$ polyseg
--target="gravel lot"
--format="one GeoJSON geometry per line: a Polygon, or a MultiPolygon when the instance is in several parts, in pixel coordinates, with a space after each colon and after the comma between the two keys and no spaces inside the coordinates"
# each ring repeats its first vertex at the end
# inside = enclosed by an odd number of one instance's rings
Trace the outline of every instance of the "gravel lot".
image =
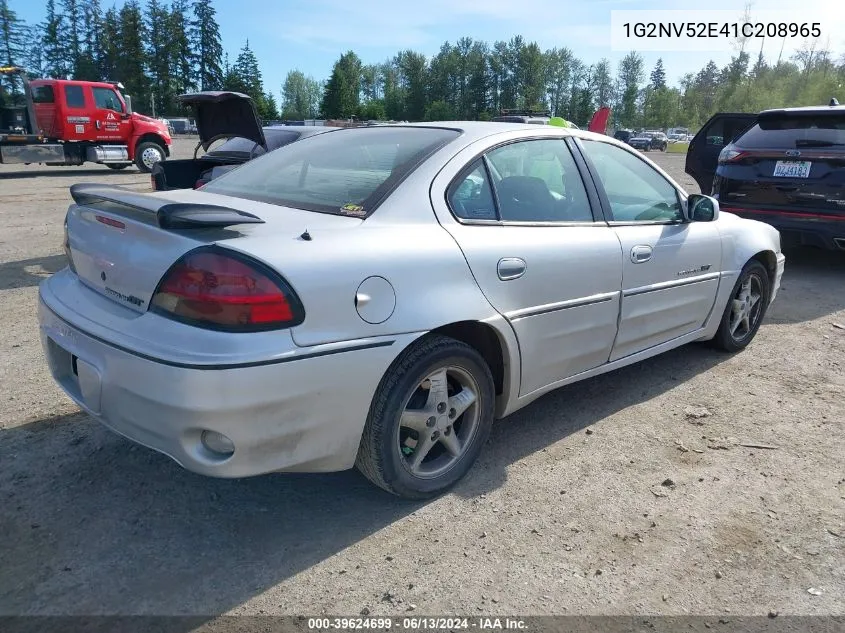
{"type": "MultiPolygon", "coordinates": [[[[354,471],[332,475],[276,475],[237,481],[207,479],[183,471],[166,457],[127,442],[89,419],[54,385],[43,362],[36,325],[37,283],[64,266],[60,245],[69,185],[82,180],[149,187],[149,179],[133,169],[114,173],[100,166],[57,168],[0,166],[0,324],[0,348],[6,360],[0,368],[0,573],[0,614],[360,614],[557,614],[844,614],[845,604],[845,258],[812,251],[788,252],[784,286],[756,339],[744,353],[731,357],[695,344],[617,372],[563,388],[499,424],[473,473],[452,493],[426,504],[402,502],[375,490],[354,471]],[[747,448],[739,443],[762,443],[775,449],[747,448]]],[[[683,155],[651,153],[651,157],[693,191],[696,186],[683,173],[683,155]]],[[[189,156],[194,143],[181,139],[175,154],[189,156]]]]}

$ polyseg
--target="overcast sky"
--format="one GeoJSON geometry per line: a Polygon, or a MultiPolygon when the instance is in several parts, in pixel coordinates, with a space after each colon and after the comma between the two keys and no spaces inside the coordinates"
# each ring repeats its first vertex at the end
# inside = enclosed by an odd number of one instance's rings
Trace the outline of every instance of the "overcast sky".
{"type": "MultiPolygon", "coordinates": [[[[216,5],[224,46],[232,61],[247,38],[258,57],[266,88],[278,93],[287,71],[298,69],[319,79],[327,78],[336,59],[347,50],[354,50],[365,63],[382,62],[400,50],[410,48],[430,56],[436,53],[442,43],[466,36],[487,41],[506,40],[517,34],[546,48],[567,46],[588,65],[606,56],[615,68],[624,51],[611,51],[610,36],[611,10],[678,10],[687,4],[675,0],[596,0],[578,2],[561,0],[378,0],[217,0],[216,5]]],[[[820,20],[824,43],[839,56],[845,51],[845,2],[830,0],[758,0],[751,5],[752,21],[755,11],[790,10],[797,20],[820,20]]],[[[697,71],[712,57],[720,66],[729,61],[733,51],[727,42],[721,42],[722,51],[704,52],[642,52],[648,74],[659,56],[663,58],[669,82],[674,83],[687,72],[697,71]]],[[[30,24],[43,20],[46,0],[10,0],[11,7],[30,24]]],[[[706,9],[731,10],[740,18],[746,5],[746,0],[709,0],[706,9]]],[[[771,60],[778,59],[783,39],[764,41],[764,54],[771,60]]],[[[802,43],[800,38],[786,43],[783,55],[788,58],[802,43]]],[[[748,46],[755,58],[760,41],[748,46]]],[[[104,10],[113,4],[108,0],[102,0],[104,10]]]]}

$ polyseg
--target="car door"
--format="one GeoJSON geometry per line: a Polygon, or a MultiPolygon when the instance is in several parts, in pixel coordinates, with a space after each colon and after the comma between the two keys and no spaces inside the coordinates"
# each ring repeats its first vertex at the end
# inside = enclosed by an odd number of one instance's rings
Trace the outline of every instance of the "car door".
{"type": "Polygon", "coordinates": [[[709,119],[693,138],[688,148],[685,166],[686,173],[693,177],[703,194],[708,195],[712,192],[712,185],[718,162],[718,157],[722,149],[735,138],[752,126],[756,118],[757,114],[741,113],[718,113],[709,119]]]}
{"type": "Polygon", "coordinates": [[[683,213],[684,196],[673,183],[636,152],[605,141],[585,140],[579,142],[593,172],[609,223],[621,243],[623,255],[623,272],[620,327],[609,360],[614,361],[690,333],[702,327],[713,307],[720,278],[722,247],[720,234],[714,222],[686,222],[683,213]]]}
{"type": "Polygon", "coordinates": [[[461,248],[479,286],[493,307],[510,322],[518,339],[521,358],[520,395],[531,393],[555,382],[607,362],[617,330],[622,266],[619,240],[605,222],[595,220],[592,208],[599,208],[596,192],[586,190],[581,174],[587,172],[582,160],[580,171],[567,143],[560,137],[522,140],[496,147],[475,159],[453,178],[445,199],[455,221],[443,223],[461,248]]]}

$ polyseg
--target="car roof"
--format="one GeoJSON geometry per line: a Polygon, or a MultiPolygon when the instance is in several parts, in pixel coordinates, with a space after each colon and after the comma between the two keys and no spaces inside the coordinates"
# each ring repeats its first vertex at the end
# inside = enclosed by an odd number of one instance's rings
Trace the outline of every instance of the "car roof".
{"type": "Polygon", "coordinates": [[[780,108],[764,110],[759,113],[761,115],[786,114],[812,114],[816,113],[821,114],[826,114],[831,112],[845,114],[845,105],[832,106],[828,105],[824,106],[807,106],[787,108],[780,108]]]}
{"type": "Polygon", "coordinates": [[[529,135],[570,136],[601,137],[607,139],[612,137],[582,131],[577,129],[548,125],[530,125],[523,123],[517,123],[493,121],[466,121],[454,120],[423,123],[412,123],[397,125],[391,127],[420,127],[442,129],[450,129],[460,131],[465,139],[469,141],[479,140],[492,135],[518,131],[529,135]]]}

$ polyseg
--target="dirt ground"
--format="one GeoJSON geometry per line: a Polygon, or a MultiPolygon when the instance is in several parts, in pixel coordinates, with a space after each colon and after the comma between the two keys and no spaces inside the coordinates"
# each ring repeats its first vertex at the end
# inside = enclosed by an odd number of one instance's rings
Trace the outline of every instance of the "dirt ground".
{"type": "MultiPolygon", "coordinates": [[[[133,169],[114,173],[102,167],[0,168],[0,349],[5,358],[0,373],[0,614],[427,614],[669,614],[844,614],[845,606],[845,257],[812,251],[788,252],[783,288],[751,347],[732,357],[695,344],[607,375],[563,388],[498,424],[478,465],[455,491],[430,503],[405,503],[376,490],[354,471],[331,475],[275,475],[237,481],[207,479],[184,471],[166,457],[127,442],[86,417],[52,382],[41,354],[36,321],[37,283],[65,265],[60,246],[69,185],[83,181],[149,186],[149,179],[133,169]]],[[[652,153],[651,157],[693,191],[696,186],[683,173],[683,155],[652,153]]],[[[189,155],[192,142],[177,143],[177,156],[189,155]]]]}

